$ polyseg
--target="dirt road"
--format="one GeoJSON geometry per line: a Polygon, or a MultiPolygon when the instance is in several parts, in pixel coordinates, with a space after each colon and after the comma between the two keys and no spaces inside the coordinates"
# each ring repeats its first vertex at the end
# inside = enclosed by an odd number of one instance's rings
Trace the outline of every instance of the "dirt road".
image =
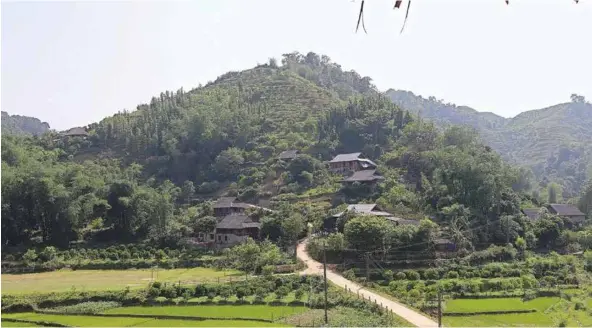
{"type": "MultiPolygon", "coordinates": [[[[355,283],[328,269],[327,270],[327,279],[334,284],[347,289],[355,293],[359,292],[360,295],[367,299],[369,298],[373,303],[374,301],[384,306],[417,327],[438,327],[437,322],[401,304],[381,296],[363,288],[363,287],[355,283]]],[[[297,257],[307,264],[307,269],[301,273],[304,274],[318,274],[323,275],[323,265],[309,257],[309,256],[306,252],[306,247],[307,239],[298,245],[297,250],[297,257]]]]}

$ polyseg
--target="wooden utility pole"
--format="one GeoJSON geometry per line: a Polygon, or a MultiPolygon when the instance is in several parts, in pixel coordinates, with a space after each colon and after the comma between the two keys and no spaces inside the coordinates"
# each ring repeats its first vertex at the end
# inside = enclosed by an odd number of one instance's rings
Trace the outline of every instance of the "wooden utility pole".
{"type": "Polygon", "coordinates": [[[323,260],[324,280],[324,290],[325,302],[324,307],[325,323],[327,326],[328,322],[328,305],[327,276],[326,261],[327,263],[326,256],[326,246],[324,242],[323,244],[323,260]]]}
{"type": "Polygon", "coordinates": [[[440,290],[438,290],[438,327],[442,327],[442,294],[440,290]]]}
{"type": "Polygon", "coordinates": [[[366,282],[368,282],[370,281],[369,262],[369,253],[366,253],[365,256],[365,264],[366,278],[366,282]]]}

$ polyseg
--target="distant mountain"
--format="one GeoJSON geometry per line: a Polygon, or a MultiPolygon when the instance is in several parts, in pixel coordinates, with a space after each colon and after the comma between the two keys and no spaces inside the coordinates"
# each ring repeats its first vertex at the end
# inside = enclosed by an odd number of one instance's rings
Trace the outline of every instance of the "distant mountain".
{"type": "Polygon", "coordinates": [[[413,113],[417,113],[441,126],[456,124],[471,126],[479,132],[484,142],[500,153],[507,160],[531,168],[542,188],[550,181],[558,182],[564,187],[564,197],[573,197],[580,191],[587,179],[592,178],[592,148],[592,105],[579,96],[574,96],[572,102],[560,104],[541,109],[524,112],[513,118],[507,119],[489,112],[480,112],[472,108],[444,102],[433,97],[425,98],[407,91],[389,89],[386,94],[393,102],[413,113]]]}
{"type": "Polygon", "coordinates": [[[10,115],[6,112],[2,111],[1,114],[1,129],[2,133],[16,134],[23,135],[40,135],[50,130],[49,124],[45,122],[41,122],[39,119],[32,117],[17,115],[10,115]]]}

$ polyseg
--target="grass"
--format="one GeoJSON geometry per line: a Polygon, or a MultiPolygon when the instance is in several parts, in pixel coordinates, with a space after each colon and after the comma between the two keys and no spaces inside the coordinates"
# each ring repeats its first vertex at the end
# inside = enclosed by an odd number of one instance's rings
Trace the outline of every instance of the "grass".
{"type": "Polygon", "coordinates": [[[123,307],[111,309],[103,312],[110,314],[132,314],[155,315],[186,316],[206,317],[215,318],[245,318],[273,320],[287,316],[304,312],[308,309],[301,306],[297,307],[289,306],[248,305],[199,305],[197,306],[173,306],[151,307],[123,307]]]}
{"type": "MultiPolygon", "coordinates": [[[[45,321],[73,326],[88,327],[120,327],[124,326],[141,327],[240,327],[285,326],[284,324],[260,322],[256,321],[232,320],[184,320],[139,318],[119,317],[78,316],[26,313],[20,313],[16,314],[2,314],[7,318],[17,318],[26,320],[45,321]]],[[[2,324],[4,327],[7,322],[3,321],[2,324]]]]}
{"type": "MultiPolygon", "coordinates": [[[[328,310],[329,327],[408,327],[413,326],[397,317],[392,318],[388,316],[383,316],[367,311],[345,307],[337,307],[328,310]]],[[[324,324],[324,311],[320,309],[316,309],[293,315],[280,321],[295,326],[318,327],[324,324]]]]}
{"type": "MultiPolygon", "coordinates": [[[[2,294],[23,294],[41,292],[51,292],[68,291],[74,287],[78,290],[120,290],[128,286],[132,288],[146,286],[152,278],[152,270],[147,269],[133,270],[62,270],[50,272],[23,274],[2,274],[2,294]]],[[[212,282],[234,280],[241,280],[245,278],[237,271],[220,271],[208,268],[191,268],[189,269],[181,269],[159,270],[154,273],[155,280],[163,282],[181,282],[187,284],[193,284],[207,281],[212,282]]]]}
{"type": "Polygon", "coordinates": [[[1,322],[1,326],[4,327],[40,327],[37,325],[29,323],[15,322],[6,321],[2,320],[1,322]]]}
{"type": "Polygon", "coordinates": [[[579,327],[588,327],[592,326],[592,317],[585,311],[576,311],[567,307],[558,307],[555,305],[560,305],[560,298],[556,297],[542,297],[529,301],[523,302],[518,298],[484,299],[459,299],[446,302],[446,311],[451,312],[499,311],[504,310],[527,309],[534,309],[538,312],[531,313],[509,314],[497,314],[454,316],[443,316],[443,325],[465,327],[469,326],[478,327],[491,327],[495,326],[506,327],[547,326],[556,326],[560,317],[565,318],[568,326],[579,327]]]}
{"type": "Polygon", "coordinates": [[[519,298],[503,298],[481,299],[457,299],[446,301],[446,308],[445,312],[465,312],[469,313],[474,312],[486,312],[534,309],[543,312],[552,305],[559,301],[559,297],[540,297],[530,301],[524,302],[519,298]]]}

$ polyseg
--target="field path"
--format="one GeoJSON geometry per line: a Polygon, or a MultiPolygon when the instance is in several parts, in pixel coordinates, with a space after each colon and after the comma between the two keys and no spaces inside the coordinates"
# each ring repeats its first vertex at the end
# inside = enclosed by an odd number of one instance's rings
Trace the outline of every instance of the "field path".
{"type": "MultiPolygon", "coordinates": [[[[401,304],[376,294],[349,280],[327,268],[327,279],[336,285],[343,288],[347,288],[353,292],[359,291],[359,294],[386,307],[388,309],[417,327],[438,327],[438,323],[420,313],[401,304]]],[[[305,240],[297,246],[297,257],[307,264],[307,269],[301,272],[301,274],[306,274],[323,275],[323,265],[311,258],[306,252],[306,245],[308,240],[305,240]]]]}

